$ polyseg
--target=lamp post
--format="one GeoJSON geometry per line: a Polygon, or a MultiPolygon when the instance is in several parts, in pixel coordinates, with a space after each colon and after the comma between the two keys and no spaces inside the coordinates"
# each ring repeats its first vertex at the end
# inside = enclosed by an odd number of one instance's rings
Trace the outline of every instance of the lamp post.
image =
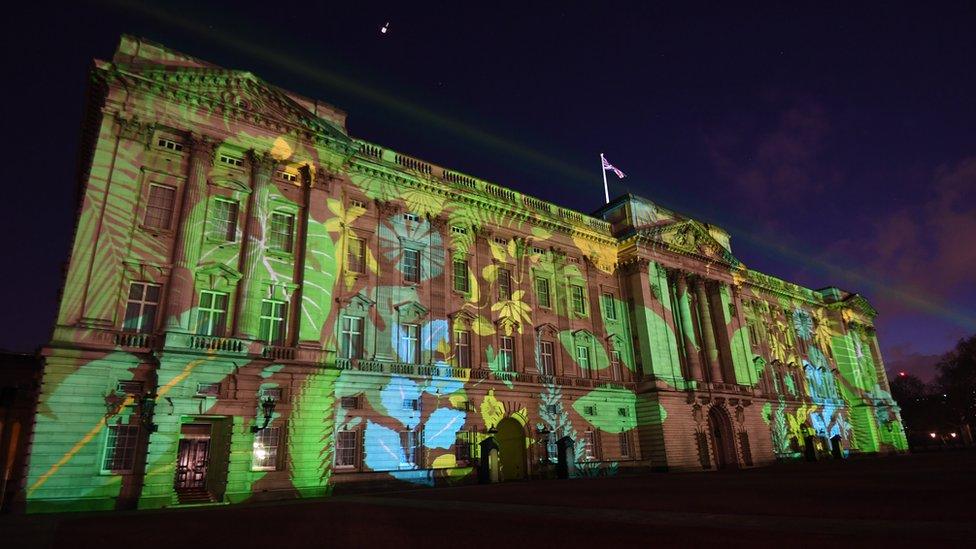
{"type": "Polygon", "coordinates": [[[267,428],[273,417],[276,405],[275,399],[269,396],[261,402],[261,406],[264,420],[262,425],[260,427],[256,424],[251,426],[251,432],[256,433],[267,428]]]}

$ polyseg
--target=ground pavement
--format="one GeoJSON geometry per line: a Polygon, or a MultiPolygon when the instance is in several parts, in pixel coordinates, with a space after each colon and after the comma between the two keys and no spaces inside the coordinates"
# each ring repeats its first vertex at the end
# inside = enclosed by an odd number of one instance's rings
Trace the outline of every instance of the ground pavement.
{"type": "Polygon", "coordinates": [[[976,545],[976,452],[971,451],[808,463],[799,462],[743,471],[656,474],[566,481],[515,482],[488,486],[468,486],[336,497],[322,500],[192,508],[156,511],[0,517],[0,547],[168,547],[295,546],[318,547],[519,547],[533,545],[544,547],[693,546],[717,544],[728,546],[901,546],[931,544],[946,547],[976,545]]]}

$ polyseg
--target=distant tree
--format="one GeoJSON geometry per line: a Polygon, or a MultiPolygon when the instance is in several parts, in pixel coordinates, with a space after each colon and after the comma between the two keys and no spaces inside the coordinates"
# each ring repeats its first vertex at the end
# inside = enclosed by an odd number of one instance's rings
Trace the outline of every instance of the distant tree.
{"type": "Polygon", "coordinates": [[[890,383],[892,397],[896,400],[901,410],[901,416],[907,428],[914,431],[927,431],[939,427],[944,421],[944,404],[942,395],[936,393],[937,387],[928,385],[914,374],[897,375],[890,383]]]}
{"type": "Polygon", "coordinates": [[[960,426],[968,426],[971,434],[976,428],[976,334],[967,338],[960,339],[955,348],[944,355],[937,364],[938,374],[936,380],[936,384],[940,392],[944,397],[944,401],[952,422],[960,426]]]}

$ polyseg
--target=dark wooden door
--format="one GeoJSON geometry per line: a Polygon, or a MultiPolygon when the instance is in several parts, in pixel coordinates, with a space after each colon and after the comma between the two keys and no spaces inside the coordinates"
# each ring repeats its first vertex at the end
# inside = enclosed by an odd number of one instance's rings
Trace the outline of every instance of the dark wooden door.
{"type": "Polygon", "coordinates": [[[193,439],[181,439],[179,445],[176,479],[175,488],[182,489],[205,488],[209,456],[210,438],[195,438],[193,439]]]}

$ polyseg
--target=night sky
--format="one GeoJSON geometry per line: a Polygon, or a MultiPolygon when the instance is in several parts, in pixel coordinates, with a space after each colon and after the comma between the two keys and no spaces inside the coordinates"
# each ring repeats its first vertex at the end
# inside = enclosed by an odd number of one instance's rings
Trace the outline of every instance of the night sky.
{"type": "Polygon", "coordinates": [[[350,134],[587,213],[604,202],[598,155],[602,152],[629,177],[611,184],[611,195],[630,191],[731,231],[734,254],[748,266],[813,288],[833,285],[865,295],[880,312],[876,325],[890,371],[908,370],[930,379],[934,358],[976,327],[976,3],[925,3],[903,9],[888,3],[857,6],[816,4],[806,8],[775,6],[746,10],[675,2],[556,8],[495,3],[426,7],[416,2],[324,2],[304,9],[291,2],[239,2],[109,3],[77,8],[22,1],[5,8],[4,40],[6,157],[2,167],[7,192],[1,204],[5,263],[0,348],[30,352],[48,340],[75,220],[77,151],[85,85],[92,58],[110,59],[122,32],[139,35],[225,67],[248,70],[278,86],[325,101],[347,111],[350,134]]]}

